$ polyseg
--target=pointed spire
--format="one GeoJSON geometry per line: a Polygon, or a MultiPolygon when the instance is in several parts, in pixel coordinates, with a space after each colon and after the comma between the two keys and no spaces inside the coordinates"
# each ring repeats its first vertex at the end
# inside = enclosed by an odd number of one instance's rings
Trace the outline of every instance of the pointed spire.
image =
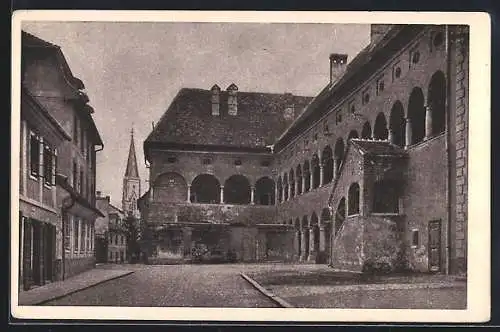
{"type": "Polygon", "coordinates": [[[130,177],[137,178],[139,177],[137,163],[135,151],[134,136],[134,131],[132,126],[131,133],[131,138],[129,151],[126,169],[125,176],[126,177],[130,177]]]}

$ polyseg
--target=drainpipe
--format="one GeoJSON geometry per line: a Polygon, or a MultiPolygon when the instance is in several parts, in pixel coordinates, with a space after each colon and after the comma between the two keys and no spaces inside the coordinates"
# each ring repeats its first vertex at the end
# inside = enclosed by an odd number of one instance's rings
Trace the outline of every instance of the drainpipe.
{"type": "Polygon", "coordinates": [[[445,101],[446,103],[446,124],[445,128],[446,132],[446,142],[447,166],[447,176],[446,180],[447,184],[446,198],[447,204],[447,226],[446,257],[447,260],[446,265],[446,274],[450,274],[451,256],[451,228],[452,216],[451,195],[453,191],[452,188],[452,183],[451,179],[453,175],[452,172],[452,162],[450,157],[451,153],[451,128],[454,128],[451,125],[451,107],[452,103],[450,102],[451,92],[451,73],[452,68],[450,55],[451,51],[450,29],[449,25],[445,25],[445,37],[446,41],[445,45],[446,49],[446,69],[447,73],[446,78],[446,90],[447,97],[445,101]]]}
{"type": "Polygon", "coordinates": [[[62,230],[62,280],[65,280],[65,258],[66,260],[65,253],[65,231],[64,222],[68,222],[67,217],[68,219],[68,216],[67,211],[75,204],[75,200],[70,196],[63,200],[62,207],[62,217],[63,221],[62,230]]]}

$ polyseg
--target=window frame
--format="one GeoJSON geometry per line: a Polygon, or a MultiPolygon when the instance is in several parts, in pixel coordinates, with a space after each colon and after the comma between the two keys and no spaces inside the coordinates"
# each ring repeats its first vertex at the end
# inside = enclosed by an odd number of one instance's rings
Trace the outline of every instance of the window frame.
{"type": "Polygon", "coordinates": [[[414,227],[411,231],[411,248],[418,248],[420,245],[420,234],[419,229],[415,228],[414,227]],[[416,244],[415,241],[415,235],[416,237],[416,244]]]}
{"type": "Polygon", "coordinates": [[[38,180],[40,176],[40,136],[38,135],[34,132],[30,130],[29,137],[30,135],[29,144],[29,152],[28,156],[29,160],[29,175],[32,180],[38,181],[38,180]],[[36,157],[37,161],[35,171],[34,173],[33,169],[33,138],[36,143],[36,152],[37,150],[36,157]]]}

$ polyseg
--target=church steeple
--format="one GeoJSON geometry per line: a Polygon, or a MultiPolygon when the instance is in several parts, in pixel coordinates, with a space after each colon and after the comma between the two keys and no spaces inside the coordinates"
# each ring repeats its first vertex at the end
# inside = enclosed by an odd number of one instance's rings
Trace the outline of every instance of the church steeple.
{"type": "Polygon", "coordinates": [[[125,174],[123,180],[123,184],[122,209],[127,215],[131,212],[133,216],[139,217],[139,213],[137,205],[137,200],[140,196],[141,192],[140,184],[140,180],[135,150],[134,137],[134,132],[132,127],[131,131],[131,135],[130,144],[125,174]]]}
{"type": "Polygon", "coordinates": [[[127,164],[126,168],[125,177],[130,177],[137,178],[139,177],[137,163],[135,151],[134,136],[134,132],[132,127],[131,132],[131,138],[128,156],[127,164]]]}

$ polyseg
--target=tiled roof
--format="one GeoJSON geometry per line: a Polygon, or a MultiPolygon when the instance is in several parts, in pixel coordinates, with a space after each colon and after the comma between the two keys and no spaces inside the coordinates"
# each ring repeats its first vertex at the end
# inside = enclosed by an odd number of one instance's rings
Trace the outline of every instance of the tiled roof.
{"type": "Polygon", "coordinates": [[[274,144],[278,137],[312,98],[308,97],[294,96],[290,94],[278,94],[251,92],[237,92],[237,115],[229,115],[227,104],[227,91],[220,91],[220,115],[212,115],[211,108],[211,90],[183,88],[179,92],[168,109],[145,141],[145,145],[155,142],[194,145],[230,146],[234,147],[261,148],[274,144]],[[285,109],[294,106],[294,115],[290,118],[285,118],[285,109]]]}
{"type": "Polygon", "coordinates": [[[388,155],[401,156],[406,155],[406,151],[400,147],[391,143],[386,140],[377,140],[355,139],[351,139],[351,143],[366,154],[371,155],[388,155]]]}

